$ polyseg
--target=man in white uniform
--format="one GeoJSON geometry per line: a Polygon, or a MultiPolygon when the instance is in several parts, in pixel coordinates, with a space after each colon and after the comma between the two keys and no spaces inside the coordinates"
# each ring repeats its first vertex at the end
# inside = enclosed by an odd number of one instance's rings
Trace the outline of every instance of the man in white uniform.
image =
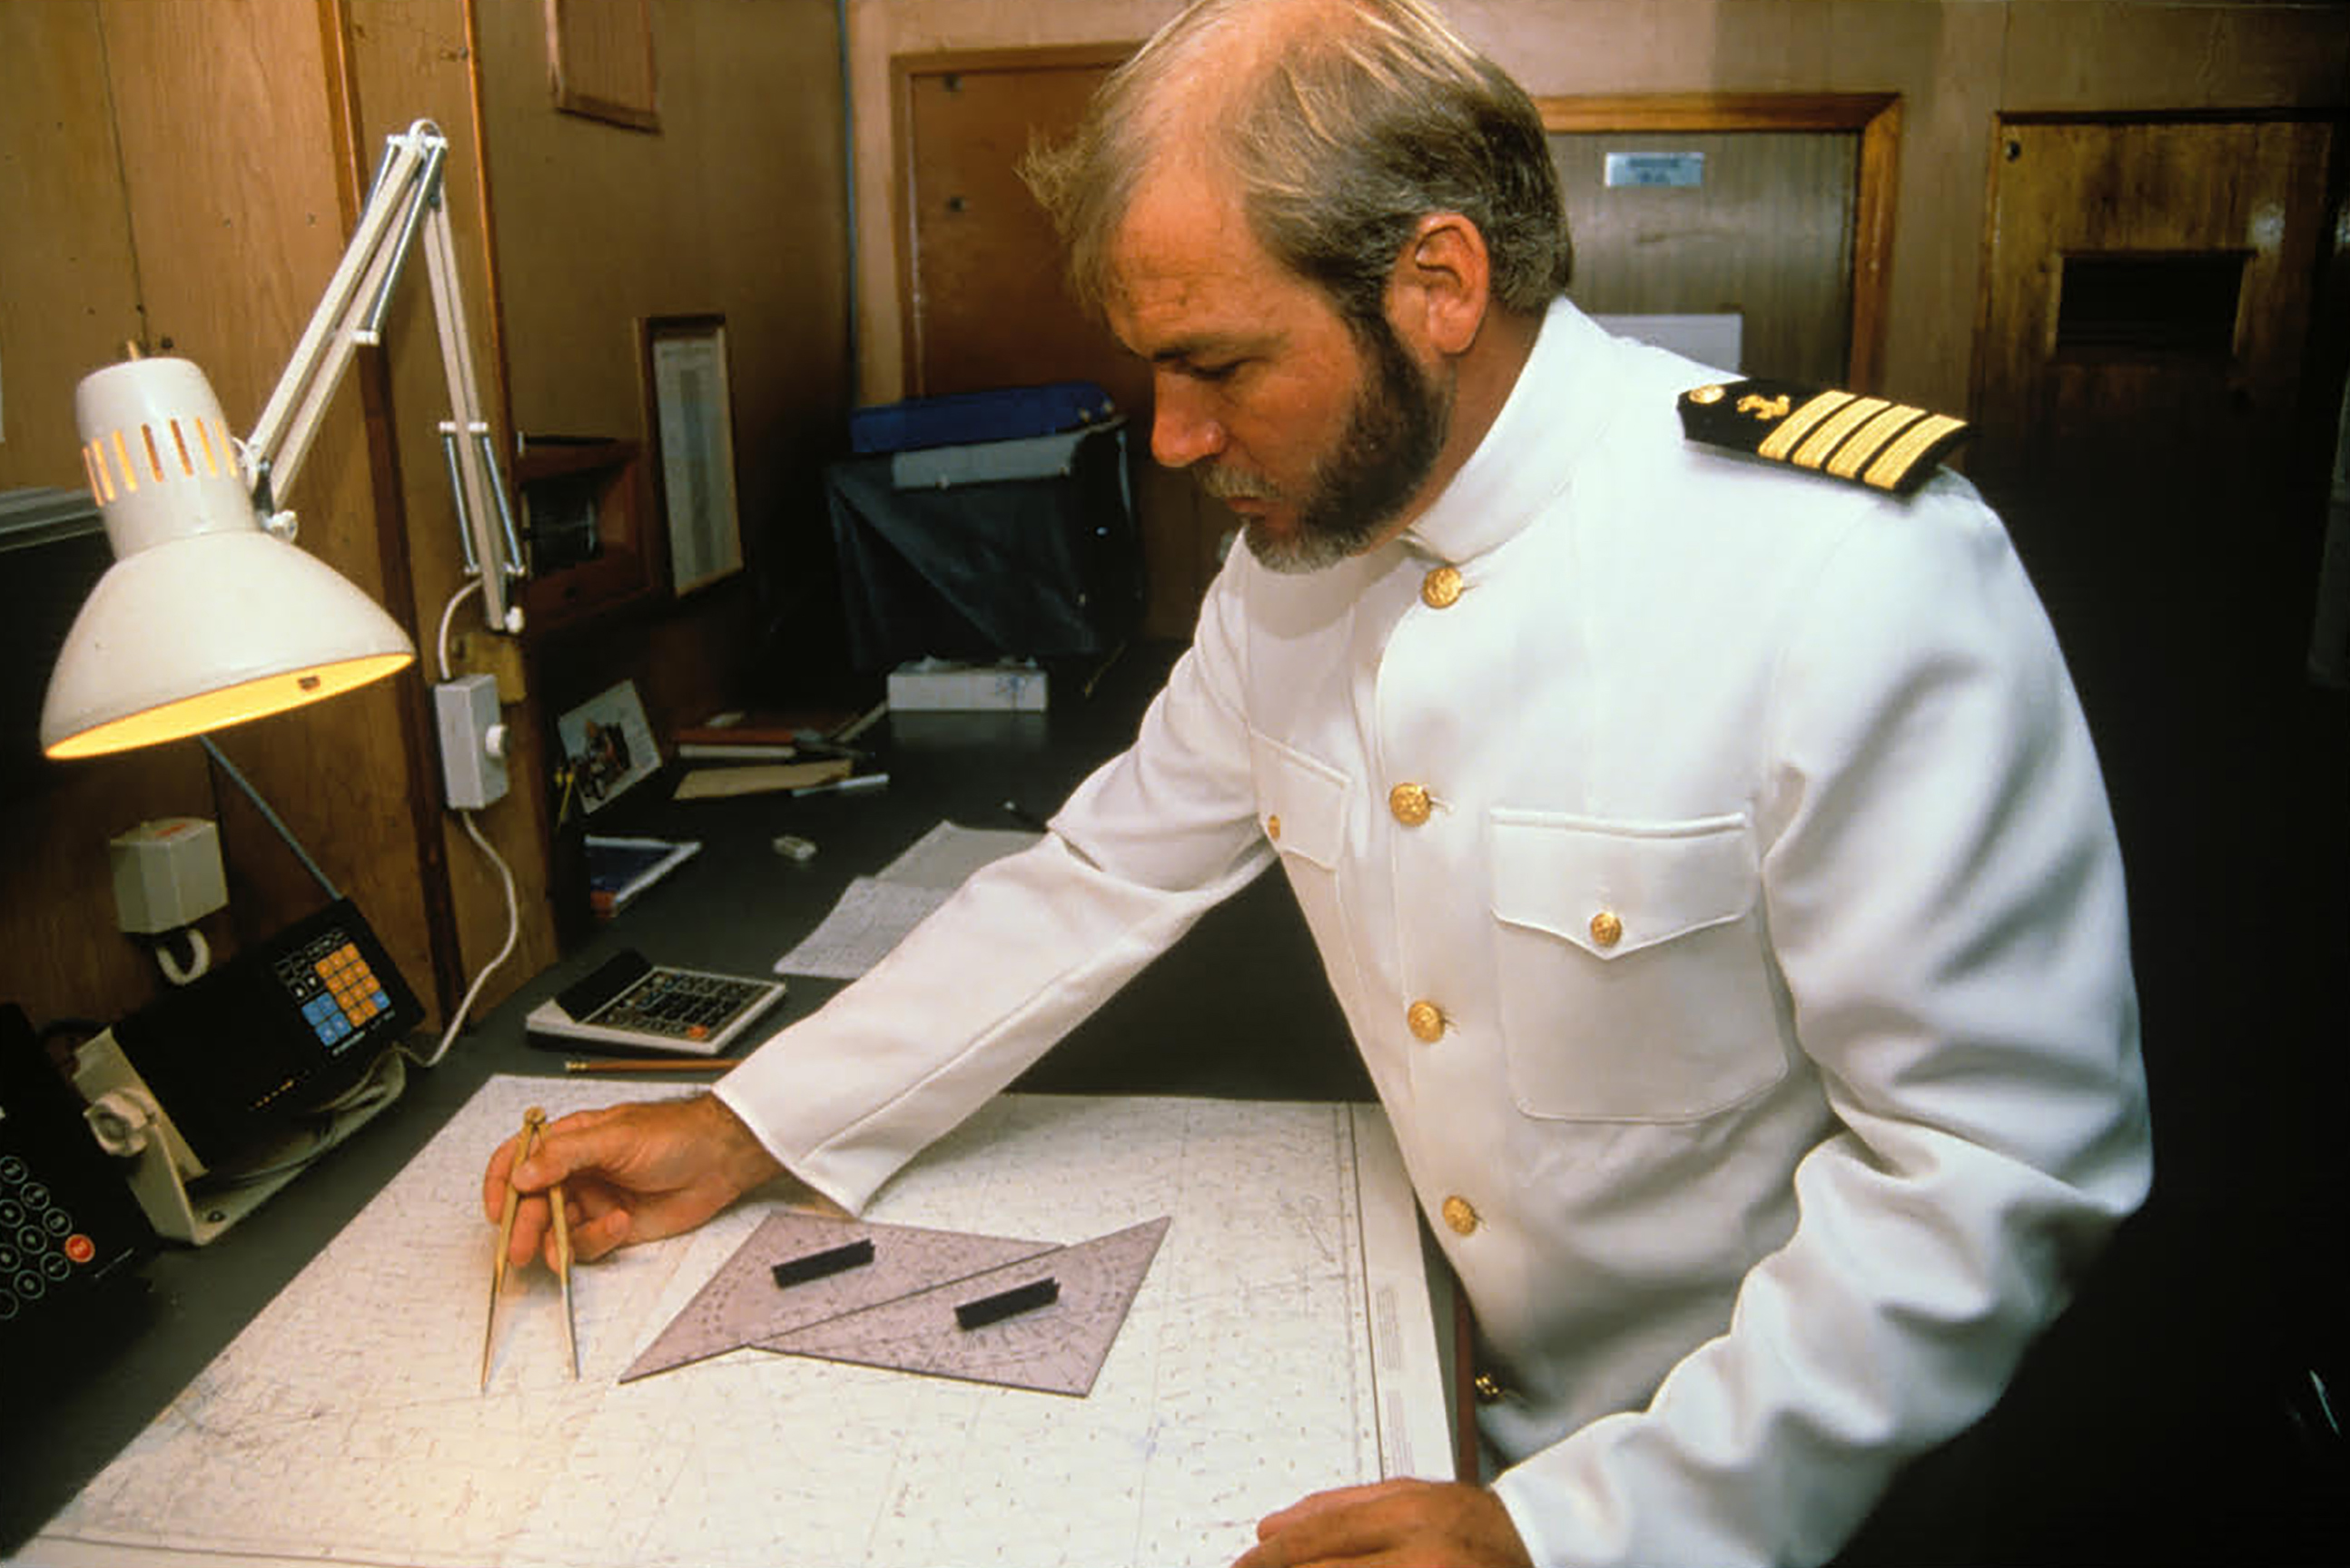
{"type": "MultiPolygon", "coordinates": [[[[528,1193],[567,1178],[583,1254],[686,1228],[783,1168],[855,1210],[910,1157],[997,1091],[1212,904],[1276,861],[1289,878],[1482,1334],[1492,1484],[1399,1482],[1316,1496],[1265,1521],[1243,1563],[1704,1563],[1820,1561],[1846,1539],[1902,1462],[1980,1417],[2150,1175],[2121,870],[2095,758],[2051,632],[1999,524],[1960,478],[1938,472],[1907,499],[1687,441],[1675,404],[1712,371],[1607,336],[1564,301],[1565,229],[1538,118],[1521,92],[1414,0],[1213,0],[1180,16],[1110,85],[1079,139],[1031,171],[1073,247],[1073,275],[1155,375],[1154,452],[1229,501],[1246,526],[1137,743],[1078,788],[1037,848],[985,870],[885,962],[695,1100],[568,1118],[514,1179],[528,1193]]],[[[517,1262],[542,1244],[544,1204],[529,1204],[514,1237],[517,1262]]],[[[492,1158],[484,1199],[497,1215],[512,1150],[492,1158]]]]}

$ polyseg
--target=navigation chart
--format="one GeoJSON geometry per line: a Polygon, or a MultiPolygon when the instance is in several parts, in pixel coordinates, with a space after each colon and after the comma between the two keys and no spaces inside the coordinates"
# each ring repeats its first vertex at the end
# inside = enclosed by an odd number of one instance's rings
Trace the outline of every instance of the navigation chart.
{"type": "MultiPolygon", "coordinates": [[[[838,1317],[803,1327],[748,1320],[722,1302],[705,1321],[813,1352],[784,1355],[749,1344],[621,1381],[763,1227],[798,1210],[750,1200],[690,1235],[619,1252],[573,1274],[582,1377],[567,1377],[556,1282],[536,1265],[510,1282],[488,1392],[479,1390],[482,1314],[495,1231],[479,1219],[482,1164],[534,1102],[552,1114],[664,1092],[532,1077],[494,1077],[155,1421],[19,1553],[23,1563],[404,1563],[442,1568],[905,1568],[1226,1564],[1251,1542],[1255,1520],[1314,1490],[1395,1474],[1449,1476],[1451,1460],[1419,1232],[1391,1137],[1375,1107],[1153,1098],[1002,1096],[885,1187],[867,1220],[1058,1249],[1126,1249],[1106,1273],[1055,1267],[1065,1303],[1081,1306],[1087,1281],[1132,1274],[1137,1287],[1084,1398],[836,1360],[838,1317]]],[[[1012,1341],[1046,1326],[1038,1310],[975,1331],[1012,1341]]]]}

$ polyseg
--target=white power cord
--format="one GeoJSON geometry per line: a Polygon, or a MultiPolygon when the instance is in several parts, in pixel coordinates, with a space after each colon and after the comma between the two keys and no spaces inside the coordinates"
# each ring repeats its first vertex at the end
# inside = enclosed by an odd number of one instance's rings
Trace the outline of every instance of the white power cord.
{"type": "MultiPolygon", "coordinates": [[[[442,1038],[429,1055],[419,1055],[403,1045],[400,1052],[421,1067],[432,1068],[443,1058],[464,1024],[487,980],[513,954],[519,941],[519,910],[515,885],[509,867],[478,827],[473,810],[457,811],[464,830],[499,873],[507,911],[507,933],[503,948],[476,972],[460,1003],[453,1010],[442,1038]]],[[[455,611],[467,597],[483,590],[480,577],[472,577],[448,600],[442,614],[436,636],[436,652],[441,680],[452,679],[449,647],[450,630],[455,611]]]]}
{"type": "Polygon", "coordinates": [[[189,944],[192,958],[183,965],[166,942],[158,942],[151,950],[159,967],[168,981],[175,986],[184,986],[207,974],[211,966],[211,950],[206,940],[194,926],[178,928],[189,944]]]}

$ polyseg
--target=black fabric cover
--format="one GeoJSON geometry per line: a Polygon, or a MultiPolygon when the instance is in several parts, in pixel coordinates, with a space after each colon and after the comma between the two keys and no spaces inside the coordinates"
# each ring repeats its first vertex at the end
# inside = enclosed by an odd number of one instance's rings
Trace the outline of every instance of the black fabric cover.
{"type": "Polygon", "coordinates": [[[882,670],[923,656],[962,660],[1096,655],[1116,648],[1139,619],[1142,599],[1141,560],[1126,466],[1125,429],[1120,423],[1076,439],[1065,472],[1045,477],[898,487],[891,455],[852,458],[827,465],[825,486],[838,561],[850,660],[861,671],[882,670]]]}

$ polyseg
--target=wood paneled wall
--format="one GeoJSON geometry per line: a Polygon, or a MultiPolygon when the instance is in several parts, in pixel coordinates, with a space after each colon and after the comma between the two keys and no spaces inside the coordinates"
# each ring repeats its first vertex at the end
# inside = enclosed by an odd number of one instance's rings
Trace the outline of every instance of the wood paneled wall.
{"type": "MultiPolygon", "coordinates": [[[[10,321],[8,404],[42,404],[41,451],[5,447],[0,483],[78,483],[72,444],[47,451],[59,432],[47,409],[68,410],[78,376],[119,358],[126,337],[203,366],[234,428],[249,429],[337,261],[357,202],[338,9],[306,0],[217,6],[196,0],[99,0],[8,9],[13,46],[0,52],[0,99],[16,101],[20,82],[58,104],[47,123],[9,126],[10,204],[0,271],[16,278],[17,254],[45,247],[50,217],[82,227],[94,286],[129,286],[132,331],[123,333],[121,306],[57,278],[55,297],[10,293],[26,313],[10,321]],[[31,172],[56,157],[89,182],[47,189],[31,172]],[[41,88],[64,61],[76,75],[41,88]]],[[[40,1018],[68,1014],[112,1019],[155,990],[155,971],[115,929],[105,840],[147,816],[185,813],[220,821],[232,903],[203,929],[223,953],[320,903],[324,896],[255,812],[209,774],[191,745],[91,768],[64,767],[55,788],[14,815],[7,829],[39,850],[6,862],[0,990],[40,1018]]],[[[331,878],[369,913],[400,970],[429,997],[439,970],[459,959],[432,938],[447,899],[417,830],[414,804],[433,763],[423,749],[421,686],[405,678],[223,734],[219,745],[255,783],[331,878]]],[[[378,510],[387,437],[371,363],[360,363],[321,426],[308,462],[286,497],[302,519],[302,544],[408,621],[405,540],[378,510]]]]}
{"type": "MultiPolygon", "coordinates": [[[[729,320],[743,518],[755,568],[733,584],[519,655],[461,607],[452,666],[497,669],[515,739],[515,794],[478,816],[521,883],[522,943],[481,993],[490,1004],[552,959],[544,748],[555,705],[628,672],[673,717],[730,696],[778,612],[773,584],[797,569],[791,524],[821,526],[816,469],[840,445],[847,396],[847,253],[838,20],[830,0],[730,5],[658,0],[652,9],[664,123],[651,134],[558,114],[552,102],[542,6],[503,0],[57,0],[0,6],[0,485],[80,483],[70,405],[73,384],[134,339],[203,365],[236,430],[249,429],[340,252],[385,134],[430,118],[452,142],[447,188],[479,377],[493,426],[641,436],[636,321],[644,315],[723,311],[729,320]]],[[[439,803],[439,763],[425,703],[442,609],[463,581],[436,430],[447,402],[421,257],[394,301],[384,353],[361,355],[289,497],[304,521],[302,543],[383,601],[418,639],[422,669],[361,693],[227,732],[220,742],[380,930],[400,969],[441,1015],[505,939],[505,906],[494,872],[439,803]]],[[[323,896],[191,744],[71,767],[0,815],[0,992],[37,1019],[120,1017],[157,990],[157,970],[115,927],[105,840],[148,817],[193,814],[222,821],[232,907],[202,928],[219,951],[264,935],[323,896]]],[[[830,597],[827,571],[807,573],[800,591],[830,597]]]]}
{"type": "MultiPolygon", "coordinates": [[[[1993,114],[1999,111],[2322,106],[2350,102],[2350,10],[2336,6],[2128,0],[1441,0],[1460,27],[1537,96],[1696,92],[1898,92],[1903,96],[1903,138],[1883,387],[1893,396],[1959,409],[1968,395],[1993,114]]],[[[850,0],[849,21],[857,151],[860,397],[880,402],[900,395],[903,353],[894,281],[899,274],[890,203],[896,152],[888,109],[890,57],[935,51],[1059,46],[1141,38],[1179,7],[1175,0],[1104,0],[1045,6],[1009,0],[850,0]]]]}
{"type": "Polygon", "coordinates": [[[719,314],[726,319],[746,572],[737,577],[556,648],[539,664],[547,706],[558,711],[620,678],[635,680],[657,729],[816,677],[806,628],[826,622],[837,596],[821,491],[821,463],[845,450],[849,368],[846,124],[837,21],[832,0],[768,0],[751,5],[661,0],[654,7],[659,130],[653,134],[552,109],[541,5],[495,3],[480,6],[483,100],[514,422],[523,431],[650,439],[640,382],[641,322],[648,317],[719,314]]]}

